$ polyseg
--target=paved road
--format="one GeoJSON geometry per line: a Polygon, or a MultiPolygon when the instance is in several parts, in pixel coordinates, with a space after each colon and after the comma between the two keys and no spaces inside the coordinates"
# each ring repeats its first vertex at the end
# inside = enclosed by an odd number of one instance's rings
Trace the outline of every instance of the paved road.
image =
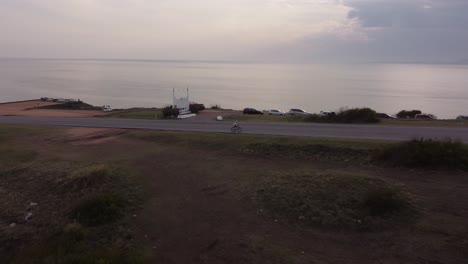
{"type": "MultiPolygon", "coordinates": [[[[468,128],[417,127],[405,127],[373,125],[346,125],[324,124],[288,123],[250,123],[241,123],[244,133],[253,134],[281,135],[292,136],[327,137],[337,138],[360,139],[397,140],[405,140],[422,137],[429,138],[448,138],[457,139],[462,141],[468,143],[468,128]]],[[[115,128],[141,129],[158,130],[181,131],[224,132],[229,132],[232,124],[229,122],[174,120],[141,120],[98,118],[71,118],[49,117],[28,117],[0,116],[0,124],[15,124],[34,125],[57,126],[86,127],[115,128]]]]}

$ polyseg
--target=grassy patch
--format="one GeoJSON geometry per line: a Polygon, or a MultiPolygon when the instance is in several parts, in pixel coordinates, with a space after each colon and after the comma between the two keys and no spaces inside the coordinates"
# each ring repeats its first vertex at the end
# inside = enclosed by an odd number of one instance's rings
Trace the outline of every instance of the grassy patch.
{"type": "Polygon", "coordinates": [[[108,166],[103,164],[96,164],[93,165],[77,169],[68,174],[64,188],[77,191],[87,188],[91,188],[100,186],[103,184],[114,181],[121,181],[125,178],[117,168],[108,166]]]}
{"type": "Polygon", "coordinates": [[[387,141],[367,140],[356,140],[342,139],[322,138],[300,137],[274,136],[266,135],[257,135],[245,134],[237,135],[222,133],[179,132],[149,131],[139,131],[126,134],[130,137],[152,142],[161,143],[166,143],[180,145],[200,146],[236,150],[243,149],[250,144],[282,144],[305,145],[313,145],[318,144],[333,147],[339,147],[359,149],[374,149],[385,145],[392,144],[387,141]]]}
{"type": "Polygon", "coordinates": [[[341,176],[322,174],[298,173],[294,174],[279,174],[268,178],[262,187],[257,193],[257,198],[260,203],[273,214],[278,217],[283,217],[289,220],[309,225],[314,225],[344,229],[371,230],[392,226],[409,221],[415,212],[407,196],[403,192],[379,179],[356,176],[341,176]]]}
{"type": "Polygon", "coordinates": [[[142,251],[131,247],[105,247],[89,242],[88,235],[91,233],[78,224],[68,224],[62,231],[56,234],[42,243],[39,243],[28,249],[23,254],[16,257],[11,263],[35,263],[39,264],[60,263],[91,264],[100,264],[105,263],[114,264],[136,264],[145,263],[145,259],[142,251]]]}
{"type": "Polygon", "coordinates": [[[301,159],[328,160],[343,161],[358,160],[365,161],[369,156],[371,151],[364,149],[360,149],[348,147],[333,146],[322,144],[289,144],[267,143],[252,143],[242,148],[242,152],[265,156],[272,156],[288,158],[301,159]]]}
{"type": "Polygon", "coordinates": [[[73,210],[71,218],[76,220],[80,223],[86,226],[95,226],[112,223],[116,221],[121,218],[124,212],[126,205],[126,203],[122,196],[115,194],[105,194],[101,195],[94,196],[83,201],[73,210]]]}
{"type": "Polygon", "coordinates": [[[0,143],[0,164],[3,164],[20,163],[33,161],[37,156],[37,152],[36,151],[24,149],[16,148],[6,145],[4,145],[0,143]]]}
{"type": "Polygon", "coordinates": [[[238,114],[240,115],[230,116],[226,117],[225,120],[230,121],[236,121],[234,120],[245,122],[304,122],[304,116],[290,115],[279,116],[273,115],[250,115],[238,114]]]}
{"type": "MultiPolygon", "coordinates": [[[[90,261],[111,258],[107,255],[115,252],[107,250],[113,247],[113,241],[120,240],[126,245],[132,244],[125,238],[126,233],[118,228],[126,223],[126,218],[136,207],[140,199],[141,192],[139,187],[124,170],[103,164],[89,164],[51,160],[23,163],[12,163],[8,166],[0,167],[0,204],[3,210],[0,211],[0,223],[16,223],[13,236],[5,235],[12,230],[8,225],[0,225],[0,253],[9,258],[22,257],[17,263],[102,263],[90,261]],[[64,226],[68,226],[63,232],[66,239],[73,242],[70,250],[64,243],[62,238],[55,235],[64,226]],[[25,223],[25,210],[32,212],[32,218],[25,223]],[[35,244],[42,244],[44,248],[34,252],[35,244]],[[34,250],[30,255],[21,254],[22,250],[34,250]],[[76,221],[81,225],[68,225],[71,220],[76,221]],[[87,245],[95,245],[101,251],[87,245]],[[29,206],[33,202],[37,202],[36,206],[29,206]],[[31,261],[38,259],[42,261],[31,261]]],[[[126,262],[101,262],[105,263],[128,263],[126,262]]],[[[114,253],[118,255],[123,251],[119,250],[114,253]]]]}
{"type": "Polygon", "coordinates": [[[467,146],[460,142],[448,140],[444,141],[441,141],[429,139],[419,139],[410,141],[393,144],[383,148],[377,152],[375,154],[373,159],[379,163],[396,166],[398,166],[437,169],[441,168],[450,169],[457,169],[468,170],[468,146],[467,146]]]}
{"type": "Polygon", "coordinates": [[[116,111],[102,117],[115,118],[136,119],[162,119],[163,117],[161,109],[155,108],[130,108],[132,109],[120,110],[116,111]]]}

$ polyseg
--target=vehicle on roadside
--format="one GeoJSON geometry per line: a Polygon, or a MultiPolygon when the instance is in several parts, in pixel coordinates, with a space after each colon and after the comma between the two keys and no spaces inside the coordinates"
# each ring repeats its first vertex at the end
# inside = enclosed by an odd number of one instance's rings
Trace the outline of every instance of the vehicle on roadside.
{"type": "Polygon", "coordinates": [[[268,111],[268,114],[271,115],[278,115],[282,116],[285,115],[285,112],[282,111],[277,109],[272,109],[268,111]]]}
{"type": "Polygon", "coordinates": [[[432,115],[428,114],[417,114],[415,117],[415,119],[424,120],[433,120],[437,119],[432,115]]]}
{"type": "Polygon", "coordinates": [[[385,113],[376,113],[376,117],[378,118],[385,119],[393,119],[395,118],[385,113]]]}
{"type": "Polygon", "coordinates": [[[105,105],[102,107],[102,111],[106,112],[110,112],[114,110],[109,106],[111,105],[105,105]]]}
{"type": "Polygon", "coordinates": [[[290,109],[288,113],[290,115],[307,115],[311,114],[305,111],[305,110],[293,108],[294,109],[290,109]]]}
{"type": "Polygon", "coordinates": [[[320,116],[324,117],[322,116],[336,115],[336,114],[335,112],[325,111],[320,111],[319,116],[320,116]]]}
{"type": "Polygon", "coordinates": [[[263,115],[263,112],[257,110],[253,108],[246,108],[243,110],[243,114],[256,115],[263,115]]]}
{"type": "Polygon", "coordinates": [[[461,115],[457,117],[456,120],[468,120],[468,116],[464,115],[461,115]]]}

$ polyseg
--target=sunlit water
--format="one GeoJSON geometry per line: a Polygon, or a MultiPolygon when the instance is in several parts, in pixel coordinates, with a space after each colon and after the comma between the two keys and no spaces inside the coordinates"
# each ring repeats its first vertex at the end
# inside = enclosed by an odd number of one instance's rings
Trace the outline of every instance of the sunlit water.
{"type": "Polygon", "coordinates": [[[207,63],[181,62],[135,61],[45,60],[13,60],[1,59],[0,64],[0,102],[45,97],[77,98],[95,105],[110,105],[115,108],[142,106],[163,106],[172,102],[172,89],[176,88],[181,95],[185,88],[189,87],[191,101],[203,103],[207,106],[218,104],[225,108],[240,109],[246,107],[254,107],[260,109],[276,108],[286,110],[290,108],[301,108],[313,112],[336,110],[342,107],[370,107],[378,111],[393,114],[402,109],[420,109],[424,112],[434,114],[441,118],[453,118],[461,114],[468,114],[468,66],[450,65],[361,64],[357,65],[279,64],[207,63]]]}

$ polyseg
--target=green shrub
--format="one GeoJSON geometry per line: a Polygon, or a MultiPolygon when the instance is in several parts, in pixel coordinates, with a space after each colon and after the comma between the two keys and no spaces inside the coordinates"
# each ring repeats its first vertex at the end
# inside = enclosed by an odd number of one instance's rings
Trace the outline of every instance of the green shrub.
{"type": "Polygon", "coordinates": [[[279,174],[268,179],[263,186],[257,193],[257,197],[260,203],[273,214],[278,217],[283,217],[289,220],[309,225],[349,229],[368,230],[381,228],[399,224],[409,221],[415,213],[415,209],[411,205],[408,196],[396,188],[387,184],[382,180],[373,178],[356,176],[340,176],[321,174],[279,174]]]}
{"type": "Polygon", "coordinates": [[[88,226],[96,226],[104,224],[111,223],[119,219],[123,214],[126,205],[125,201],[121,196],[114,194],[104,194],[88,198],[83,201],[73,210],[72,214],[72,218],[76,219],[79,223],[88,226]]]}
{"type": "Polygon", "coordinates": [[[350,109],[342,109],[337,113],[331,113],[327,115],[323,116],[315,114],[307,117],[303,120],[310,122],[336,123],[376,123],[380,121],[377,116],[377,112],[369,108],[354,108],[350,109]]]}
{"type": "Polygon", "coordinates": [[[210,109],[214,110],[217,110],[222,109],[220,105],[216,104],[212,105],[211,104],[210,109]]]}
{"type": "Polygon", "coordinates": [[[409,110],[411,111],[405,110],[401,110],[397,115],[398,118],[416,118],[414,117],[418,114],[422,114],[422,111],[418,110],[409,110]]]}
{"type": "Polygon", "coordinates": [[[179,109],[176,108],[172,106],[167,106],[162,109],[162,113],[164,118],[169,118],[176,117],[180,114],[179,109]]]}
{"type": "Polygon", "coordinates": [[[373,156],[373,160],[377,162],[389,165],[410,167],[431,168],[463,169],[464,170],[468,169],[468,147],[460,142],[449,140],[442,141],[429,139],[425,139],[421,138],[388,146],[376,152],[373,156]]]}
{"type": "Polygon", "coordinates": [[[71,172],[65,185],[68,190],[75,190],[75,191],[99,186],[107,182],[116,180],[120,177],[120,173],[115,169],[103,164],[99,164],[81,168],[75,171],[71,172]]]}

